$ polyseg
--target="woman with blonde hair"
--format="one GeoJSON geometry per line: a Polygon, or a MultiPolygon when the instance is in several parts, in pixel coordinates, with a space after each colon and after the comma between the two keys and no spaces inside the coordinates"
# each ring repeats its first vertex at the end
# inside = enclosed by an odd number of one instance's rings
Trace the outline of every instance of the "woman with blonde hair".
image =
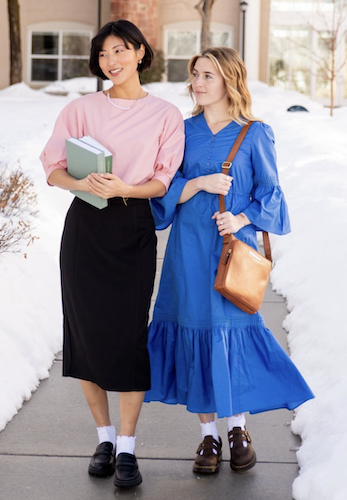
{"type": "Polygon", "coordinates": [[[151,390],[146,393],[145,401],[160,401],[171,404],[184,404],[190,412],[197,413],[201,423],[202,441],[198,448],[193,470],[199,473],[217,473],[222,453],[222,441],[218,434],[214,416],[227,417],[231,470],[242,471],[252,468],[257,460],[246,425],[244,412],[254,413],[281,408],[293,409],[312,397],[312,392],[295,366],[265,326],[262,316],[258,313],[252,315],[242,311],[213,289],[224,235],[232,233],[252,247],[257,248],[256,231],[262,230],[281,235],[291,231],[285,198],[279,185],[273,132],[269,126],[255,119],[251,111],[251,98],[246,81],[246,67],[235,49],[223,48],[208,48],[189,62],[189,91],[196,104],[191,117],[185,121],[186,142],[183,164],[165,197],[152,200],[152,208],[158,229],[163,229],[173,222],[165,256],[159,291],[149,332],[149,350],[151,366],[151,390]],[[228,175],[221,173],[221,167],[241,129],[249,121],[253,122],[234,160],[228,175]],[[224,195],[227,209],[223,214],[219,212],[218,195],[224,195]]]}

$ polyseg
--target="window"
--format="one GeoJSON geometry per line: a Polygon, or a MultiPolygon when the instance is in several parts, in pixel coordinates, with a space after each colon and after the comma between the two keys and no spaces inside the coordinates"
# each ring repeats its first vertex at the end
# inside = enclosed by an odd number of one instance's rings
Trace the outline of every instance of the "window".
{"type": "Polygon", "coordinates": [[[341,105],[347,98],[347,20],[344,14],[344,6],[347,5],[347,0],[315,0],[272,0],[272,11],[278,11],[272,13],[272,26],[270,30],[270,84],[287,89],[296,89],[325,104],[330,101],[331,89],[331,83],[329,79],[333,62],[332,48],[335,43],[334,61],[335,71],[340,70],[334,81],[333,93],[335,105],[341,105]],[[311,8],[311,14],[304,13],[302,8],[305,4],[311,8]],[[293,12],[285,12],[290,4],[293,12]],[[283,7],[282,12],[278,12],[279,6],[283,7]],[[333,25],[337,30],[334,36],[333,25]],[[335,7],[335,16],[331,15],[335,7]],[[334,38],[336,34],[336,39],[334,44],[334,38]]]}
{"type": "Polygon", "coordinates": [[[91,32],[54,30],[50,31],[33,31],[31,34],[31,43],[30,66],[31,70],[30,77],[31,82],[49,82],[57,80],[63,80],[75,77],[89,76],[88,64],[91,36],[91,32]]]}
{"type": "Polygon", "coordinates": [[[168,81],[175,82],[185,81],[188,77],[187,64],[191,57],[198,52],[199,42],[199,34],[197,31],[169,30],[167,33],[167,50],[168,64],[167,62],[168,81]]]}
{"type": "Polygon", "coordinates": [[[327,72],[330,77],[329,68],[332,68],[332,52],[329,48],[331,43],[331,32],[326,31],[324,32],[320,32],[317,38],[317,63],[316,94],[316,98],[325,98],[329,97],[330,93],[330,89],[331,83],[327,76],[327,72]]]}
{"type": "Polygon", "coordinates": [[[211,47],[219,47],[224,46],[231,47],[231,32],[214,32],[210,33],[210,43],[211,47]]]}
{"type": "Polygon", "coordinates": [[[198,49],[198,32],[180,31],[168,31],[168,55],[171,57],[177,57],[184,56],[191,57],[195,54],[198,49]]]}
{"type": "MultiPolygon", "coordinates": [[[[176,82],[185,81],[188,77],[187,67],[189,59],[200,51],[200,30],[185,30],[168,30],[166,33],[167,74],[168,81],[176,82]]],[[[210,38],[211,46],[227,46],[231,47],[232,34],[231,31],[223,30],[219,31],[215,30],[210,33],[210,38]]]]}
{"type": "Polygon", "coordinates": [[[276,86],[285,89],[295,90],[307,94],[310,92],[310,72],[311,62],[309,56],[309,50],[311,43],[310,31],[306,28],[272,27],[271,31],[270,40],[270,85],[276,86]]]}
{"type": "Polygon", "coordinates": [[[271,11],[294,12],[310,12],[319,10],[322,11],[331,11],[332,7],[332,0],[272,0],[271,5],[271,11]]]}

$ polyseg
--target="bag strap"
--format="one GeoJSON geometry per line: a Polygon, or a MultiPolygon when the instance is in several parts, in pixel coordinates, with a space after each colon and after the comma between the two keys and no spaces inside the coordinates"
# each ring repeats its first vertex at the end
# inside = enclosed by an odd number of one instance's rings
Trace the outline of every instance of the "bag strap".
{"type": "MultiPolygon", "coordinates": [[[[245,125],[243,126],[230,151],[226,160],[222,165],[222,171],[225,175],[229,175],[229,171],[232,165],[232,163],[240,146],[248,131],[253,122],[254,121],[250,121],[245,125]]],[[[263,240],[265,257],[272,262],[271,248],[270,244],[269,235],[267,231],[263,231],[263,240]]],[[[223,195],[219,195],[219,210],[221,214],[226,211],[225,201],[225,197],[223,195]]],[[[223,244],[229,243],[230,239],[236,238],[232,235],[225,235],[223,238],[223,244]]]]}

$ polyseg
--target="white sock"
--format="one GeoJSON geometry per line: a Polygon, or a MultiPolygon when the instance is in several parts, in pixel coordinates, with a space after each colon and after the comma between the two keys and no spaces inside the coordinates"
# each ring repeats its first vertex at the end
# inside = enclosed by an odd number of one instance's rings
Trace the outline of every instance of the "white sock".
{"type": "Polygon", "coordinates": [[[99,440],[99,444],[105,442],[110,442],[113,444],[113,448],[115,448],[116,438],[116,434],[115,427],[113,426],[104,426],[100,427],[97,427],[97,431],[99,440]]]}
{"type": "Polygon", "coordinates": [[[234,415],[230,417],[228,417],[228,431],[230,431],[235,427],[239,427],[243,430],[245,430],[245,427],[246,421],[244,413],[239,413],[241,414],[234,415]]]}
{"type": "MultiPolygon", "coordinates": [[[[235,415],[228,417],[228,431],[230,431],[235,427],[239,427],[243,430],[245,430],[245,426],[246,422],[245,415],[242,413],[235,415]]],[[[248,444],[247,441],[243,441],[243,447],[247,447],[248,444]]],[[[230,443],[230,448],[234,447],[233,446],[233,442],[230,443]]]]}
{"type": "Polygon", "coordinates": [[[128,453],[134,455],[135,447],[135,443],[136,437],[134,436],[128,436],[122,435],[124,436],[117,436],[116,457],[121,453],[128,453]]]}
{"type": "MultiPolygon", "coordinates": [[[[212,435],[215,440],[219,442],[219,436],[215,421],[211,421],[213,422],[204,423],[200,423],[202,436],[203,440],[206,436],[212,435]]],[[[213,451],[216,455],[217,453],[215,449],[214,448],[213,451]]],[[[203,455],[203,450],[199,453],[203,455]]]]}
{"type": "Polygon", "coordinates": [[[203,440],[206,436],[211,435],[212,435],[215,440],[219,441],[219,436],[217,427],[215,421],[211,421],[213,422],[204,423],[200,423],[201,431],[203,440]]]}

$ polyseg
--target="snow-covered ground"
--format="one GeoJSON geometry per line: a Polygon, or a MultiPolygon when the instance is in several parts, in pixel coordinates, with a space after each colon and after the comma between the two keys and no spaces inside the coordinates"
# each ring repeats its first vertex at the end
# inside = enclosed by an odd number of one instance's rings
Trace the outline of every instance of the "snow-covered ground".
{"type": "MultiPolygon", "coordinates": [[[[287,330],[291,355],[317,397],[299,408],[292,424],[293,431],[301,435],[303,443],[298,453],[300,474],[292,486],[295,500],[347,500],[346,458],[347,440],[347,329],[344,323],[344,307],[347,302],[347,237],[345,232],[347,213],[347,108],[336,109],[332,119],[327,109],[297,93],[279,90],[258,82],[250,82],[254,114],[272,126],[275,130],[280,178],[290,209],[293,233],[284,237],[272,237],[273,253],[276,263],[272,276],[272,287],[286,298],[289,312],[283,324],[287,330]],[[310,112],[288,113],[286,108],[295,104],[304,105],[310,112]]],[[[52,130],[53,124],[62,107],[82,92],[95,91],[95,81],[91,79],[75,79],[68,82],[59,82],[49,86],[49,91],[68,92],[66,96],[56,96],[30,89],[22,83],[0,91],[0,166],[15,167],[18,163],[33,180],[38,197],[38,213],[34,234],[41,238],[25,250],[27,259],[20,254],[0,254],[0,431],[47,375],[56,353],[61,347],[61,317],[58,260],[59,243],[64,217],[72,197],[68,192],[48,187],[38,157],[52,130]]],[[[184,91],[185,84],[160,83],[147,86],[147,90],[176,104],[185,116],[193,106],[184,91]]]]}

